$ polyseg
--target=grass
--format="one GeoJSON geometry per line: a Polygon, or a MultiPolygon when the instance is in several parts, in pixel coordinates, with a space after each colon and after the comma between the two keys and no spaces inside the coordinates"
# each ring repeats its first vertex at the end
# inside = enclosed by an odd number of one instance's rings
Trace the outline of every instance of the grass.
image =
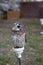
{"type": "MultiPolygon", "coordinates": [[[[24,50],[23,57],[22,57],[23,59],[22,59],[22,65],[43,65],[43,36],[42,36],[39,34],[39,30],[40,30],[40,23],[38,22],[39,20],[38,21],[35,21],[35,20],[29,20],[30,21],[29,24],[25,26],[27,32],[27,42],[26,42],[25,51],[24,50]]],[[[9,64],[9,65],[18,65],[17,58],[14,52],[12,51],[12,41],[11,41],[11,33],[9,28],[3,28],[3,24],[2,27],[0,28],[0,65],[8,65],[9,64]]],[[[9,25],[6,26],[9,27],[9,25]]],[[[23,19],[23,20],[25,20],[23,19]]],[[[28,20],[27,21],[28,21],[28,20]]]]}

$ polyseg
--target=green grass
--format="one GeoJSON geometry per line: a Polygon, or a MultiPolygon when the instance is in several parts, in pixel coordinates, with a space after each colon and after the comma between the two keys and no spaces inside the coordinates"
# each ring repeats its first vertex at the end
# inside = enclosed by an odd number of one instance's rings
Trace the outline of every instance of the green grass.
{"type": "MultiPolygon", "coordinates": [[[[37,21],[33,20],[29,20],[29,21],[30,21],[28,25],[26,25],[27,37],[26,36],[27,39],[25,51],[24,51],[23,55],[22,59],[23,57],[22,61],[22,65],[43,65],[43,36],[39,35],[39,31],[38,31],[40,27],[40,23],[37,21]]],[[[0,65],[8,65],[6,64],[13,65],[17,65],[18,63],[17,62],[17,58],[15,54],[16,53],[14,53],[11,51],[12,47],[11,34],[10,29],[8,28],[3,28],[3,25],[0,29],[0,65]]],[[[24,19],[23,18],[23,20],[24,20],[24,19]]],[[[27,21],[28,21],[28,20],[27,20],[27,21]]]]}

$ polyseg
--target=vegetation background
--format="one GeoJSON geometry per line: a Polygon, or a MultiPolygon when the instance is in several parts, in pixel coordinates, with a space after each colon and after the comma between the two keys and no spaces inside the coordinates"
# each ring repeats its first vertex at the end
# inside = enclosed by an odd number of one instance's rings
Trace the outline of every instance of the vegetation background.
{"type": "MultiPolygon", "coordinates": [[[[21,19],[18,21],[22,21],[24,23],[27,34],[26,37],[27,35],[27,40],[24,52],[22,58],[21,63],[22,61],[22,65],[43,65],[43,35],[41,35],[39,34],[41,30],[41,28],[40,21],[36,19],[21,19]]],[[[5,20],[0,20],[0,65],[18,65],[18,61],[16,56],[14,52],[12,51],[12,47],[11,34],[11,26],[10,28],[11,24],[15,21],[5,21],[7,20],[3,21],[5,20]]]]}

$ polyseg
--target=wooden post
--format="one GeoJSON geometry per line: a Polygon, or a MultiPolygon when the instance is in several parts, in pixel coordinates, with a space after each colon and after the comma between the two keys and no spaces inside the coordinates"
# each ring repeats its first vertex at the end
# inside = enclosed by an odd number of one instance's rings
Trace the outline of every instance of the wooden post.
{"type": "Polygon", "coordinates": [[[19,19],[20,15],[20,11],[14,10],[10,11],[7,11],[7,19],[10,20],[19,19]]]}

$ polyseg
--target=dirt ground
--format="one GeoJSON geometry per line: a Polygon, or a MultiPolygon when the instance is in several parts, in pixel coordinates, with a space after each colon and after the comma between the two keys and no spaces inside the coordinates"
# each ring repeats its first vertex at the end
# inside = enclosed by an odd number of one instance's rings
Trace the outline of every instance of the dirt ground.
{"type": "MultiPolygon", "coordinates": [[[[24,53],[23,53],[21,61],[22,65],[43,65],[43,35],[40,35],[40,31],[42,31],[40,23],[40,21],[36,19],[37,20],[33,19],[21,19],[17,21],[21,21],[24,25],[26,30],[26,34],[27,38],[26,36],[27,41],[26,41],[24,53]]],[[[0,65],[18,65],[18,61],[16,56],[12,49],[12,45],[11,36],[11,27],[12,23],[16,22],[14,20],[12,21],[0,20],[0,65]]]]}

